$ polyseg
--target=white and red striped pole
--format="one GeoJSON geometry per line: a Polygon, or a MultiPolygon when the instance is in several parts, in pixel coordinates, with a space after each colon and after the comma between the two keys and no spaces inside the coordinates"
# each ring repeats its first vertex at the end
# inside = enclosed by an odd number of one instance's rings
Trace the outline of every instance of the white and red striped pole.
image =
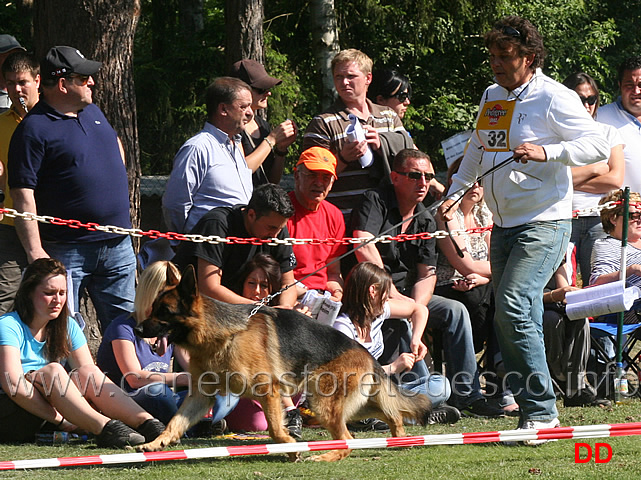
{"type": "Polygon", "coordinates": [[[448,434],[384,438],[379,437],[373,438],[292,443],[268,444],[202,448],[143,453],[128,453],[75,457],[6,461],[0,461],[0,470],[36,469],[43,468],[141,463],[159,461],[194,459],[285,453],[310,452],[339,449],[358,449],[404,447],[434,445],[456,445],[501,442],[521,442],[527,440],[543,440],[578,439],[641,435],[641,422],[629,423],[564,427],[536,430],[517,430],[448,434]]]}

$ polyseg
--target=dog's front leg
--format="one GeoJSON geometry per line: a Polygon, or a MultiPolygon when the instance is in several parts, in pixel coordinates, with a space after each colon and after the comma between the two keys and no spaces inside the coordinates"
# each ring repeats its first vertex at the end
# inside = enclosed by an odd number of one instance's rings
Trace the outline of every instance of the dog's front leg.
{"type": "Polygon", "coordinates": [[[176,444],[188,429],[202,419],[209,409],[216,401],[214,396],[204,396],[199,391],[187,397],[177,412],[168,424],[164,432],[153,441],[145,444],[141,445],[135,447],[137,451],[158,451],[169,445],[176,444]]]}
{"type": "MultiPolygon", "coordinates": [[[[256,398],[262,406],[268,425],[269,433],[272,439],[278,443],[294,443],[297,441],[290,436],[283,424],[283,413],[281,401],[281,397],[278,391],[278,386],[273,386],[272,391],[256,398]]],[[[290,461],[295,462],[300,460],[300,453],[294,452],[288,454],[290,461]]]]}

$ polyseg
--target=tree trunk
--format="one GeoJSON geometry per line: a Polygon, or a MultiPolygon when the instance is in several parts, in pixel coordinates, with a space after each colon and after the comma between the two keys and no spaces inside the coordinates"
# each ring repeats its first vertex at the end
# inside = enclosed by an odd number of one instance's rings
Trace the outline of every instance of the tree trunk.
{"type": "Polygon", "coordinates": [[[231,71],[231,66],[237,61],[249,58],[264,64],[263,11],[263,0],[225,0],[225,14],[226,34],[225,57],[227,71],[231,71]]]}
{"type": "Polygon", "coordinates": [[[334,0],[311,0],[310,4],[310,8],[312,28],[312,47],[314,54],[318,71],[320,73],[322,82],[321,101],[323,111],[330,106],[334,99],[335,93],[331,68],[331,60],[338,53],[340,49],[338,38],[337,24],[334,6],[334,0]]]}
{"type": "Polygon", "coordinates": [[[204,29],[204,20],[203,13],[204,9],[203,4],[203,0],[181,0],[179,3],[179,12],[180,30],[184,39],[189,42],[195,40],[196,34],[204,29]]]}

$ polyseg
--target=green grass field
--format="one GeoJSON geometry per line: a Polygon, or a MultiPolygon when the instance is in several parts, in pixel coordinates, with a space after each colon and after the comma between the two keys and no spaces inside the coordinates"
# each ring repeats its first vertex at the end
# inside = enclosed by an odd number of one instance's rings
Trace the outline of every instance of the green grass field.
{"type": "MultiPolygon", "coordinates": [[[[575,464],[575,441],[562,440],[537,447],[513,447],[491,444],[356,450],[345,460],[331,464],[319,464],[311,462],[289,463],[285,455],[251,456],[185,461],[170,461],[123,466],[59,468],[0,472],[0,478],[27,478],[34,479],[57,478],[180,479],[194,478],[273,479],[306,478],[311,479],[447,479],[462,478],[485,479],[559,478],[568,479],[637,478],[641,468],[641,436],[579,440],[592,446],[596,443],[609,443],[614,453],[611,461],[604,464],[575,464]]],[[[560,419],[563,426],[634,422],[641,422],[641,402],[636,400],[609,409],[591,408],[563,408],[559,402],[560,419]]],[[[0,460],[10,460],[81,456],[120,453],[113,450],[98,449],[91,443],[73,446],[0,445],[0,460]]],[[[415,435],[506,430],[515,428],[517,420],[513,418],[490,420],[463,418],[458,424],[408,428],[408,434],[415,435]]],[[[185,440],[177,449],[266,443],[260,440],[240,442],[216,439],[185,440]]],[[[328,436],[324,430],[305,428],[304,441],[327,440],[328,436]]],[[[365,438],[374,434],[359,434],[356,438],[365,438]]],[[[581,456],[585,458],[586,450],[582,449],[581,456]]]]}

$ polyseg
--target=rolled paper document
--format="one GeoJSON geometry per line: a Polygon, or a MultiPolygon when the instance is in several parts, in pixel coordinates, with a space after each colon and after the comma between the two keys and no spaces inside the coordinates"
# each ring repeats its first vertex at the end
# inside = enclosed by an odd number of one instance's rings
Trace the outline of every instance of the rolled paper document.
{"type": "Polygon", "coordinates": [[[629,310],[632,306],[635,300],[639,298],[641,294],[641,290],[635,286],[626,288],[624,280],[610,283],[566,293],[566,315],[571,320],[575,320],[590,317],[596,317],[612,313],[623,312],[629,310]]]}
{"type": "MultiPolygon", "coordinates": [[[[351,142],[356,141],[361,142],[365,140],[365,132],[357,116],[353,114],[349,114],[348,117],[351,123],[347,127],[345,132],[347,139],[351,142]]],[[[364,168],[369,167],[373,162],[373,155],[369,145],[364,155],[359,158],[360,165],[364,168]]]]}

